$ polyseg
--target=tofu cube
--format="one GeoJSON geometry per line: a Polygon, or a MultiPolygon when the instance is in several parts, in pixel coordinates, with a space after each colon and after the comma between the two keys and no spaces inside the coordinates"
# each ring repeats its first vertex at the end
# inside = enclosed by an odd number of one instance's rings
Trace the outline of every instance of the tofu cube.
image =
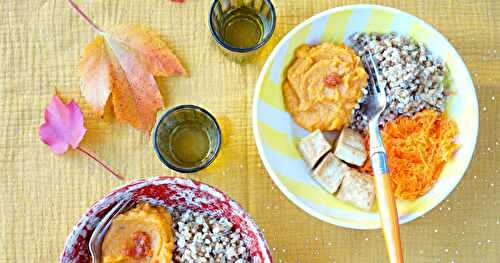
{"type": "Polygon", "coordinates": [[[310,168],[313,168],[317,163],[325,154],[331,150],[331,145],[321,131],[316,130],[301,140],[298,147],[303,157],[303,158],[310,168]]]}
{"type": "Polygon", "coordinates": [[[351,172],[345,174],[337,196],[337,198],[341,200],[349,203],[361,209],[369,211],[372,207],[375,199],[375,192],[373,178],[372,176],[366,174],[360,173],[354,170],[349,171],[351,172]]]}
{"type": "Polygon", "coordinates": [[[346,127],[342,131],[337,141],[334,151],[335,156],[344,161],[350,164],[358,166],[362,166],[367,158],[367,154],[364,143],[363,137],[357,132],[353,130],[346,127]]]}
{"type": "Polygon", "coordinates": [[[340,160],[332,153],[328,153],[325,157],[320,163],[313,171],[312,178],[317,182],[327,191],[332,194],[337,191],[343,179],[345,174],[349,172],[350,168],[340,160]]]}
{"type": "Polygon", "coordinates": [[[327,141],[333,146],[338,138],[340,134],[340,130],[336,130],[332,131],[322,131],[323,134],[327,141]]]}

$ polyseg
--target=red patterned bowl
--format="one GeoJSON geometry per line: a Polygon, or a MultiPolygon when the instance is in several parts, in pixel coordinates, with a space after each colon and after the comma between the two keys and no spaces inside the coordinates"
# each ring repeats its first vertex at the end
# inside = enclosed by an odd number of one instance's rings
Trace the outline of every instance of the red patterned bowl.
{"type": "Polygon", "coordinates": [[[253,220],[236,202],[220,191],[210,186],[184,178],[164,177],[155,178],[135,181],[128,184],[115,190],[94,204],[81,218],[72,231],[67,240],[63,251],[60,257],[60,262],[91,262],[88,246],[88,242],[92,232],[99,221],[115,203],[123,198],[131,198],[135,200],[146,200],[152,203],[166,206],[172,208],[180,206],[196,211],[203,212],[210,211],[215,216],[226,217],[235,227],[240,229],[245,243],[252,257],[252,262],[259,263],[263,263],[272,262],[272,258],[267,244],[261,232],[253,220]]]}

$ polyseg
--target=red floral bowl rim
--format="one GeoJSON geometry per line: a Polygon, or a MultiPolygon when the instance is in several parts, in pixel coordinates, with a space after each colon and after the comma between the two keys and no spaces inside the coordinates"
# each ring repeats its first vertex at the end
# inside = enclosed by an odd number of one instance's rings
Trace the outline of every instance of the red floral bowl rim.
{"type": "Polygon", "coordinates": [[[78,238],[81,237],[81,233],[87,231],[85,228],[90,220],[89,216],[94,216],[101,210],[106,208],[106,201],[113,202],[113,198],[122,197],[119,193],[124,193],[128,190],[136,190],[141,189],[147,186],[156,185],[165,185],[170,184],[179,185],[192,188],[206,193],[228,204],[232,210],[240,212],[239,215],[247,222],[252,231],[256,233],[260,261],[256,262],[270,263],[274,262],[267,243],[262,232],[251,216],[234,200],[220,190],[207,184],[194,180],[186,178],[167,176],[159,176],[152,178],[135,180],[120,186],[116,188],[92,204],[79,219],[66,240],[62,253],[60,255],[60,262],[68,262],[70,255],[68,255],[77,243],[83,241],[78,241],[78,238]]]}

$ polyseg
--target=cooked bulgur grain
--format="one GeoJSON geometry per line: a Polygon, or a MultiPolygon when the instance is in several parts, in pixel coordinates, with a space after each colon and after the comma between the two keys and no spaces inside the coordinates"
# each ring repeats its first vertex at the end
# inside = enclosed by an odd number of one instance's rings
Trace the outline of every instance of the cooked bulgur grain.
{"type": "MultiPolygon", "coordinates": [[[[409,37],[391,33],[384,34],[374,33],[356,33],[350,36],[351,45],[358,55],[362,56],[370,50],[378,67],[382,81],[381,85],[385,86],[388,103],[380,118],[380,125],[384,125],[388,122],[393,120],[400,115],[412,115],[424,109],[432,109],[441,112],[445,111],[445,102],[447,97],[444,86],[445,66],[441,59],[431,54],[422,43],[418,43],[409,37]]],[[[363,132],[367,127],[367,118],[363,114],[358,104],[354,110],[350,127],[363,132]]],[[[360,104],[364,103],[368,95],[364,89],[364,96],[360,99],[360,104]]]]}
{"type": "Polygon", "coordinates": [[[190,210],[174,210],[172,214],[174,220],[175,242],[175,248],[173,262],[177,262],[188,263],[192,262],[201,263],[245,263],[250,262],[250,256],[239,229],[233,229],[233,224],[225,218],[218,218],[210,216],[205,213],[194,212],[190,210]]]}

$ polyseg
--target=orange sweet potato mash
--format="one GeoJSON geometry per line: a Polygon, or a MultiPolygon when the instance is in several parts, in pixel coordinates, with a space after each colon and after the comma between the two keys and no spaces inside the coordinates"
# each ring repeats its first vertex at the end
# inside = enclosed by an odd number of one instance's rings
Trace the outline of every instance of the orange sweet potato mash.
{"type": "Polygon", "coordinates": [[[286,72],[286,78],[282,87],[286,109],[290,113],[297,124],[310,131],[318,129],[324,131],[340,129],[350,121],[353,109],[362,95],[362,88],[366,86],[368,76],[361,63],[359,58],[353,50],[343,45],[335,45],[331,43],[325,43],[315,46],[301,45],[295,52],[296,58],[286,72]]]}
{"type": "Polygon", "coordinates": [[[172,225],[172,217],[164,207],[157,206],[153,206],[147,203],[141,203],[136,207],[116,217],[105,236],[102,245],[102,262],[107,263],[130,262],[139,262],[144,263],[148,262],[161,263],[170,263],[172,259],[172,255],[174,247],[174,243],[172,225]]]}

